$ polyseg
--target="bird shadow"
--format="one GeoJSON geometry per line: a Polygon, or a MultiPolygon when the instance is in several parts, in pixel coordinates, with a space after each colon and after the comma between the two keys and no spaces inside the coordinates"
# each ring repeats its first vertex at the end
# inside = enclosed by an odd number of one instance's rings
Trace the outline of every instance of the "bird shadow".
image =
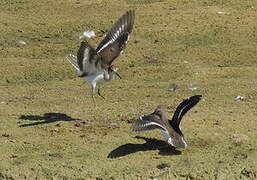
{"type": "Polygon", "coordinates": [[[34,121],[38,121],[36,122],[25,124],[20,125],[19,127],[25,127],[39,125],[44,124],[51,123],[59,121],[82,121],[79,119],[75,119],[63,113],[54,113],[50,112],[52,113],[45,113],[43,116],[39,115],[22,115],[18,118],[22,120],[34,121]]]}
{"type": "Polygon", "coordinates": [[[181,151],[177,150],[173,147],[167,144],[166,142],[159,140],[151,138],[137,136],[134,138],[141,139],[142,139],[146,141],[144,144],[132,144],[130,143],[122,145],[113,150],[108,154],[107,158],[116,158],[128,155],[134,153],[142,151],[144,151],[159,150],[159,154],[162,155],[180,155],[181,153],[181,151]]]}

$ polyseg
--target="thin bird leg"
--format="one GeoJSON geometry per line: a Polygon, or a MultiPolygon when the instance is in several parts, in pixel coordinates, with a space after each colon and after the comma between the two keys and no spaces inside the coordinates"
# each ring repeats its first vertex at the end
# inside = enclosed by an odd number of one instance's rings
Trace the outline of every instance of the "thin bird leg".
{"type": "Polygon", "coordinates": [[[122,78],[118,72],[114,71],[117,76],[121,79],[122,79],[122,78]]]}
{"type": "Polygon", "coordinates": [[[104,99],[105,99],[105,97],[101,95],[100,90],[100,85],[98,88],[98,95],[104,99]]]}
{"type": "Polygon", "coordinates": [[[92,88],[92,96],[93,102],[95,107],[97,107],[96,101],[94,95],[94,88],[92,88]]]}

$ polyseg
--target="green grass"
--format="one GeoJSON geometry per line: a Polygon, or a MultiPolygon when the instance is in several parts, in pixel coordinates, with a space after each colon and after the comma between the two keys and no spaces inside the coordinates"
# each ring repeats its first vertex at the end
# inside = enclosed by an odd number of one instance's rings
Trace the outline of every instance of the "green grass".
{"type": "Polygon", "coordinates": [[[49,0],[45,1],[33,0],[6,0],[0,2],[0,138],[0,179],[77,179],[150,179],[154,177],[161,179],[257,179],[257,135],[256,131],[257,103],[257,79],[257,48],[256,1],[224,0],[177,0],[173,1],[157,0],[93,0],[49,0]],[[65,58],[70,53],[75,53],[80,43],[79,36],[86,30],[95,30],[96,38],[88,40],[95,46],[102,40],[105,31],[109,29],[112,23],[128,9],[135,9],[136,17],[134,29],[124,54],[114,62],[123,78],[105,84],[102,89],[105,100],[97,97],[98,107],[94,109],[90,93],[90,89],[83,80],[77,77],[75,71],[65,58]],[[185,137],[189,145],[185,150],[174,150],[170,147],[161,149],[164,144],[158,131],[136,133],[130,131],[131,122],[141,115],[152,112],[157,105],[164,104],[169,106],[169,117],[182,99],[197,94],[203,94],[203,100],[184,117],[182,124],[185,137]],[[160,170],[155,167],[163,162],[169,164],[170,168],[160,170]],[[174,92],[167,91],[171,84],[176,84],[180,89],[174,92]],[[191,91],[186,88],[191,83],[199,88],[195,91],[191,91]],[[234,101],[234,96],[244,96],[244,101],[234,101]],[[146,57],[155,58],[156,62],[149,62],[146,57]],[[19,44],[20,39],[28,43],[24,46],[19,44]]]}

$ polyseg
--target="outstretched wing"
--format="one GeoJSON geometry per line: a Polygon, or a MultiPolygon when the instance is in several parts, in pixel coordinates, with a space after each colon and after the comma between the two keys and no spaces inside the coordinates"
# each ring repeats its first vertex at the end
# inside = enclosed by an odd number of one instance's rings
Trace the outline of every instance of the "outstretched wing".
{"type": "Polygon", "coordinates": [[[96,49],[97,53],[101,56],[102,60],[103,66],[110,65],[116,57],[118,57],[125,47],[127,42],[129,38],[129,35],[132,31],[134,22],[134,18],[135,14],[134,10],[130,10],[120,18],[119,19],[113,26],[109,31],[105,37],[101,42],[96,49]]]}
{"type": "Polygon", "coordinates": [[[176,109],[174,114],[172,120],[169,121],[170,124],[174,129],[177,133],[183,136],[183,135],[179,126],[182,118],[185,114],[201,100],[202,95],[197,95],[190,97],[184,100],[180,103],[176,109]]]}
{"type": "Polygon", "coordinates": [[[74,55],[70,54],[66,57],[67,59],[75,69],[80,77],[82,75],[82,73],[77,63],[77,57],[74,55]]]}
{"type": "Polygon", "coordinates": [[[161,123],[160,119],[155,118],[154,115],[150,114],[151,115],[142,116],[137,120],[133,123],[132,127],[132,131],[146,131],[150,130],[157,129],[165,131],[167,131],[164,126],[162,122],[161,123]]]}
{"type": "Polygon", "coordinates": [[[87,42],[86,41],[82,41],[77,53],[77,65],[82,73],[82,75],[81,76],[90,74],[94,74],[97,70],[98,56],[95,49],[87,42]]]}

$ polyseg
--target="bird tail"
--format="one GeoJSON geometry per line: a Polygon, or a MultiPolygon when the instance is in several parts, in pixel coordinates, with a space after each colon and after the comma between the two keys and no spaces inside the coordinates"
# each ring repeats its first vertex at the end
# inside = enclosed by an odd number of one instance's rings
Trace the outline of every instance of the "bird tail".
{"type": "Polygon", "coordinates": [[[70,54],[66,57],[67,59],[76,70],[78,74],[79,75],[83,74],[82,73],[77,63],[77,57],[74,55],[70,54]]]}

